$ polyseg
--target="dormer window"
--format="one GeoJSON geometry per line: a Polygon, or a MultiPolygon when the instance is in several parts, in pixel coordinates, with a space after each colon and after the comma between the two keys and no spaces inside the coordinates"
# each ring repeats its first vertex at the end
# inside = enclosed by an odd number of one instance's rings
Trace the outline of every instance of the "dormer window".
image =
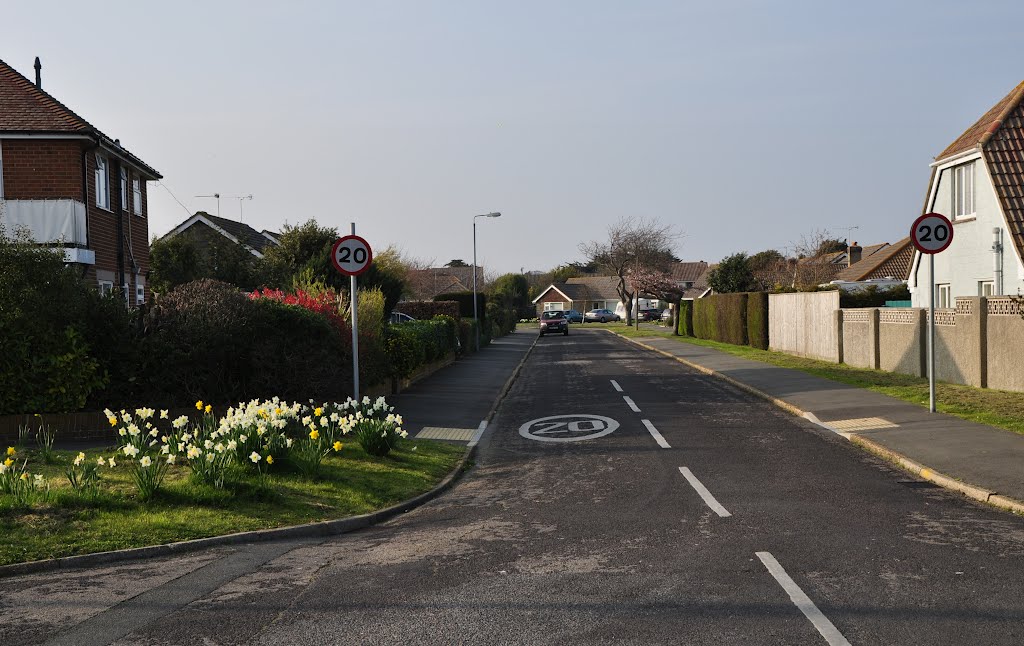
{"type": "Polygon", "coordinates": [[[954,219],[972,217],[975,213],[975,162],[971,162],[951,168],[952,180],[952,214],[954,219]]]}

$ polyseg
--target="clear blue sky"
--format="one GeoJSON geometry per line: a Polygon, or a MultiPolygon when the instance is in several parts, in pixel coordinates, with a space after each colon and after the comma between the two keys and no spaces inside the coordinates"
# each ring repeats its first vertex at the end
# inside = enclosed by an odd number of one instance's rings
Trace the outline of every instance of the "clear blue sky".
{"type": "MultiPolygon", "coordinates": [[[[346,231],[351,220],[376,249],[394,244],[413,257],[440,262],[472,258],[472,214],[500,210],[503,218],[478,221],[478,258],[490,271],[544,269],[579,258],[578,242],[602,237],[608,225],[627,215],[661,218],[685,233],[676,250],[684,259],[713,261],[736,251],[780,250],[817,228],[845,237],[844,227],[860,226],[851,236],[863,244],[901,239],[921,208],[932,158],[1024,77],[1020,25],[1024,23],[1024,2],[759,1],[729,2],[424,2],[36,2],[5,5],[0,57],[30,78],[34,56],[43,58],[43,87],[163,173],[163,183],[191,210],[216,210],[215,202],[195,195],[255,195],[243,205],[246,223],[275,230],[311,218],[346,231]]],[[[150,234],[161,235],[188,216],[162,187],[150,185],[150,234]]],[[[239,201],[224,198],[221,215],[238,218],[239,201]]]]}

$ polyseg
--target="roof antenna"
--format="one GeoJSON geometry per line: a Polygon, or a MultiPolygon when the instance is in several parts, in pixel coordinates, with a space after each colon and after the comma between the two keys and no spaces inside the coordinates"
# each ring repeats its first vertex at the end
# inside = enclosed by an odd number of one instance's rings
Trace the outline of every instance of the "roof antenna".
{"type": "Polygon", "coordinates": [[[41,70],[42,66],[39,57],[37,56],[34,63],[35,73],[35,84],[37,88],[41,89],[41,70]]]}

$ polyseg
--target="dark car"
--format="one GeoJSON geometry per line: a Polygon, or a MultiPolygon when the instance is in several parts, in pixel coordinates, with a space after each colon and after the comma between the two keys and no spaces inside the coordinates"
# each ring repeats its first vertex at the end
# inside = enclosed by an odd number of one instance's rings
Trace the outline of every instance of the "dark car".
{"type": "Polygon", "coordinates": [[[649,321],[661,319],[660,318],[662,314],[661,310],[657,309],[643,309],[638,311],[637,316],[638,321],[649,321]]]}
{"type": "Polygon", "coordinates": [[[583,323],[584,319],[583,315],[577,310],[569,310],[565,312],[565,317],[569,323],[583,323]]]}
{"type": "Polygon", "coordinates": [[[540,328],[539,332],[540,336],[550,333],[560,333],[567,336],[569,332],[569,324],[563,311],[552,310],[543,312],[539,321],[540,328]]]}
{"type": "Polygon", "coordinates": [[[585,322],[599,322],[604,323],[610,321],[619,321],[621,317],[617,314],[607,309],[594,309],[585,313],[585,322]]]}

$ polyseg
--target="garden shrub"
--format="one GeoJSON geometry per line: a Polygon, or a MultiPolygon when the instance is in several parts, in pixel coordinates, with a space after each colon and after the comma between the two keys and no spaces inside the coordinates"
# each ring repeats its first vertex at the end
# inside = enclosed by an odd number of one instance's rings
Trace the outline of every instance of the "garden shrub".
{"type": "Polygon", "coordinates": [[[74,411],[82,407],[90,394],[104,385],[109,379],[93,353],[82,321],[85,310],[98,301],[98,297],[90,299],[89,289],[74,270],[65,267],[60,251],[38,246],[24,233],[11,238],[0,228],[0,322],[0,414],[74,411]]]}
{"type": "Polygon", "coordinates": [[[427,321],[415,321],[389,326],[386,332],[384,344],[390,375],[396,378],[406,378],[421,366],[442,359],[455,350],[455,321],[449,317],[436,317],[427,321]]]}
{"type": "Polygon", "coordinates": [[[862,290],[840,292],[840,308],[862,308],[885,307],[886,301],[910,301],[911,297],[907,285],[902,285],[881,289],[876,285],[871,285],[862,290]]]}
{"type": "Polygon", "coordinates": [[[758,349],[767,350],[769,346],[768,327],[768,311],[769,301],[767,292],[748,293],[747,306],[747,335],[749,345],[758,349]]]}
{"type": "MultiPolygon", "coordinates": [[[[460,318],[474,318],[473,307],[473,294],[471,291],[463,292],[441,294],[432,299],[435,301],[454,301],[458,303],[460,318]]],[[[483,314],[487,312],[487,297],[485,293],[477,292],[477,302],[480,313],[483,314]]]]}

